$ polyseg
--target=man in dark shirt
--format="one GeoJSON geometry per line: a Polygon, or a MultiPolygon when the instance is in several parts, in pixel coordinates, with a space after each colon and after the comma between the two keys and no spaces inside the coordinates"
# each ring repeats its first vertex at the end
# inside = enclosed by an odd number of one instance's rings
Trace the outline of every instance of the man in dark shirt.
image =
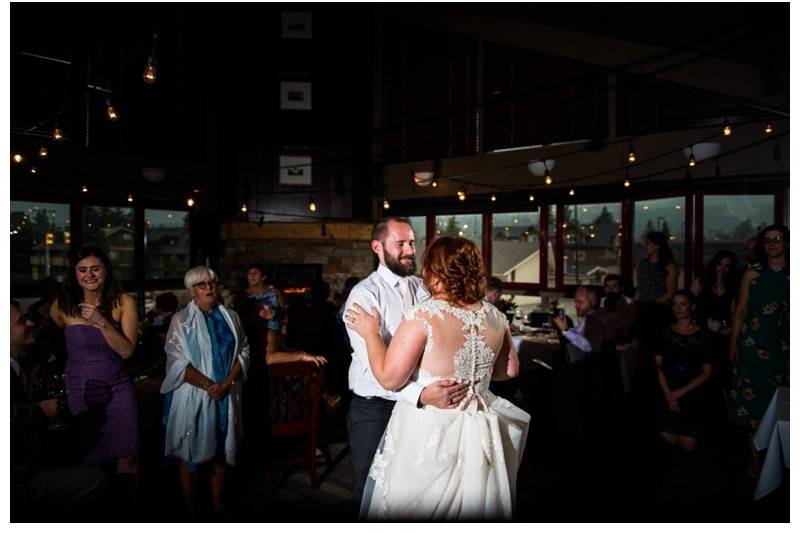
{"type": "Polygon", "coordinates": [[[11,472],[12,483],[11,512],[12,521],[31,519],[46,520],[83,510],[105,491],[106,479],[101,470],[90,467],[42,468],[37,464],[38,434],[60,410],[58,400],[52,399],[31,403],[26,383],[25,374],[20,365],[20,357],[25,347],[31,343],[31,328],[33,324],[21,311],[18,302],[11,302],[11,334],[10,338],[11,356],[11,472]]]}

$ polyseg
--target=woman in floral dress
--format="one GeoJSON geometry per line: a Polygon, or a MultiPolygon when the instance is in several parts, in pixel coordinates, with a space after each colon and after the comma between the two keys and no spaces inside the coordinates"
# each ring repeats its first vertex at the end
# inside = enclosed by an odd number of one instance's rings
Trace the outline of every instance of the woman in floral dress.
{"type": "Polygon", "coordinates": [[[734,369],[734,383],[730,394],[729,411],[735,424],[745,429],[750,435],[751,455],[747,473],[755,477],[760,469],[759,456],[752,443],[752,438],[777,387],[781,385],[788,370],[789,342],[789,231],[785,226],[773,225],[764,229],[758,236],[758,252],[760,256],[760,268],[746,271],[741,282],[739,300],[734,314],[729,353],[734,369]]]}

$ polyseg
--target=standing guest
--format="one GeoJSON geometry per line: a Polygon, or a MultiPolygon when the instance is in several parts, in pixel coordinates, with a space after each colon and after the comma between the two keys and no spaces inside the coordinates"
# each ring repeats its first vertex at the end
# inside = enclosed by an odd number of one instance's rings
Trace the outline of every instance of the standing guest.
{"type": "Polygon", "coordinates": [[[122,482],[121,475],[125,475],[128,493],[136,494],[138,484],[138,470],[137,453],[138,448],[137,407],[132,381],[124,363],[135,351],[138,333],[138,316],[135,299],[124,293],[116,278],[110,261],[105,252],[98,247],[88,246],[72,257],[70,270],[58,299],[52,305],[50,315],[53,321],[64,330],[67,345],[68,357],[65,368],[68,405],[71,413],[77,420],[83,446],[87,449],[86,463],[99,464],[109,461],[116,461],[117,482],[122,482]]]}
{"type": "MultiPolygon", "coordinates": [[[[351,276],[346,279],[339,300],[340,304],[337,313],[337,317],[343,325],[343,316],[345,305],[353,288],[362,280],[356,276],[351,276]]],[[[346,334],[346,327],[345,329],[345,336],[346,334]]]]}
{"type": "Polygon", "coordinates": [[[270,329],[276,329],[280,332],[284,329],[285,313],[285,309],[283,299],[279,290],[272,285],[268,283],[268,268],[262,263],[256,262],[249,265],[246,274],[246,279],[247,285],[237,298],[237,309],[243,321],[248,322],[251,316],[243,314],[246,307],[244,303],[248,300],[254,300],[265,303],[273,309],[274,316],[266,326],[270,329]]]}
{"type": "Polygon", "coordinates": [[[665,306],[669,304],[673,293],[677,290],[678,280],[678,269],[666,235],[660,232],[648,232],[642,242],[644,257],[639,264],[637,275],[637,295],[636,299],[642,302],[651,302],[665,306]]]}
{"type": "Polygon", "coordinates": [[[742,278],[730,336],[729,357],[734,367],[734,382],[730,395],[729,410],[734,423],[748,432],[751,450],[747,473],[756,477],[760,469],[760,457],[753,444],[752,438],[776,388],[782,384],[789,364],[789,229],[779,224],[766,227],[759,235],[757,245],[759,268],[746,271],[742,278]]]}
{"type": "Polygon", "coordinates": [[[487,287],[485,296],[485,300],[494,305],[501,299],[503,292],[503,281],[498,277],[492,276],[494,277],[490,277],[487,283],[487,287]]]}
{"type": "Polygon", "coordinates": [[[674,293],[677,289],[678,281],[678,270],[666,234],[659,232],[648,232],[642,242],[644,257],[638,266],[637,279],[637,289],[635,299],[639,301],[639,322],[642,333],[643,346],[649,354],[652,354],[653,344],[660,336],[661,332],[672,321],[672,314],[668,306],[674,293]]]}
{"type": "Polygon", "coordinates": [[[10,380],[11,396],[11,521],[51,519],[71,513],[86,512],[103,492],[106,486],[106,480],[101,470],[95,467],[40,468],[37,455],[39,433],[44,430],[48,419],[54,418],[61,409],[58,399],[49,399],[39,402],[31,402],[28,388],[20,368],[20,358],[23,352],[32,342],[31,329],[34,325],[21,311],[18,302],[12,302],[10,312],[11,325],[10,336],[11,376],[10,380]]]}
{"type": "Polygon", "coordinates": [[[727,389],[731,379],[728,355],[732,320],[732,314],[739,283],[738,259],[733,251],[721,250],[715,254],[705,270],[703,277],[694,279],[691,289],[697,300],[697,307],[695,317],[697,324],[709,332],[715,370],[715,386],[720,390],[727,389]]]}
{"type": "Polygon", "coordinates": [[[747,264],[745,269],[755,269],[760,267],[759,262],[758,244],[759,240],[757,235],[746,240],[744,244],[744,256],[747,264]]]}
{"type": "Polygon", "coordinates": [[[203,265],[191,269],[185,274],[184,283],[192,298],[188,305],[173,316],[167,335],[167,369],[160,393],[166,394],[164,407],[166,431],[165,456],[180,458],[180,481],[187,512],[196,512],[197,467],[213,461],[211,485],[212,508],[216,512],[223,512],[222,493],[227,463],[234,466],[238,444],[243,434],[241,416],[241,390],[249,364],[249,345],[238,315],[220,304],[217,297],[218,277],[214,271],[203,265]]]}
{"type": "MultiPolygon", "coordinates": [[[[455,408],[449,399],[463,397],[467,386],[448,379],[434,381],[426,386],[413,381],[396,390],[387,390],[382,387],[371,370],[366,343],[358,333],[348,330],[353,353],[349,373],[349,388],[354,392],[347,417],[347,429],[354,469],[354,504],[360,505],[364,488],[375,452],[387,426],[396,401],[400,400],[418,408],[424,405],[434,405],[442,409],[455,408]]],[[[378,269],[354,287],[344,307],[348,312],[357,304],[366,309],[377,308],[380,314],[379,334],[387,345],[400,324],[404,313],[417,303],[428,298],[421,279],[415,276],[415,238],[413,228],[409,220],[401,217],[385,217],[373,227],[371,249],[379,261],[378,269]]]]}
{"type": "Polygon", "coordinates": [[[672,298],[674,315],[676,322],[665,330],[654,355],[658,381],[663,395],[660,412],[659,433],[670,445],[679,445],[682,450],[689,452],[695,448],[699,432],[702,430],[708,397],[703,390],[704,385],[711,377],[713,369],[708,333],[693,322],[696,299],[691,291],[681,290],[675,292],[672,298]]]}

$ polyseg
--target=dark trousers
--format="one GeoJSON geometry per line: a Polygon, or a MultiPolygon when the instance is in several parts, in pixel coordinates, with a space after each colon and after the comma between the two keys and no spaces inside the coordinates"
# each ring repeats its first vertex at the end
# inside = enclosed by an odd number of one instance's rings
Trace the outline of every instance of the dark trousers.
{"type": "Polygon", "coordinates": [[[347,416],[347,428],[354,471],[354,501],[356,509],[360,508],[363,491],[376,450],[390,419],[395,402],[381,399],[367,399],[354,395],[347,416]]]}

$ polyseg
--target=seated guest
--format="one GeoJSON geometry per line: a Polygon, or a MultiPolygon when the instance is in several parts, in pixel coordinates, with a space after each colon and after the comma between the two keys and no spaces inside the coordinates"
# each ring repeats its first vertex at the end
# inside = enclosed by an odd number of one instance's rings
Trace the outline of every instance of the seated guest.
{"type": "MultiPolygon", "coordinates": [[[[306,362],[312,362],[318,366],[321,366],[327,363],[327,359],[322,356],[309,354],[304,351],[287,351],[283,349],[280,334],[271,328],[266,331],[266,361],[267,365],[299,361],[306,362]]],[[[258,313],[261,318],[265,320],[271,320],[275,314],[269,306],[262,306],[258,313]]]]}
{"type": "Polygon", "coordinates": [[[625,303],[629,304],[633,302],[633,300],[624,294],[622,278],[619,274],[612,274],[607,275],[604,279],[604,295],[600,302],[600,307],[605,307],[606,297],[611,294],[619,295],[619,299],[624,301],[625,303]]]}
{"type": "Polygon", "coordinates": [[[555,315],[553,322],[566,339],[570,359],[574,361],[581,360],[587,355],[593,353],[599,353],[604,342],[612,339],[611,333],[605,320],[595,313],[598,299],[596,289],[582,286],[576,289],[575,296],[575,304],[576,312],[581,321],[575,326],[569,329],[567,319],[555,315]]]}
{"type": "Polygon", "coordinates": [[[708,397],[704,393],[704,385],[711,377],[713,369],[710,346],[707,332],[692,322],[696,299],[692,291],[678,290],[672,297],[673,314],[676,322],[665,329],[661,341],[655,345],[655,360],[658,382],[663,393],[660,412],[659,433],[670,445],[679,445],[685,452],[695,449],[699,432],[703,429],[708,397]]]}
{"type": "Polygon", "coordinates": [[[85,511],[104,493],[107,482],[101,470],[95,467],[77,467],[43,468],[38,465],[37,451],[39,441],[38,434],[45,430],[49,419],[54,418],[62,408],[58,399],[50,399],[39,402],[31,402],[25,378],[20,367],[20,359],[24,349],[32,343],[31,330],[34,324],[23,315],[17,302],[11,302],[11,333],[10,337],[11,369],[10,385],[11,389],[11,521],[28,520],[39,521],[85,511]]]}
{"type": "Polygon", "coordinates": [[[498,277],[490,277],[487,283],[487,287],[485,296],[485,300],[494,305],[501,299],[503,292],[503,281],[498,277]]]}

